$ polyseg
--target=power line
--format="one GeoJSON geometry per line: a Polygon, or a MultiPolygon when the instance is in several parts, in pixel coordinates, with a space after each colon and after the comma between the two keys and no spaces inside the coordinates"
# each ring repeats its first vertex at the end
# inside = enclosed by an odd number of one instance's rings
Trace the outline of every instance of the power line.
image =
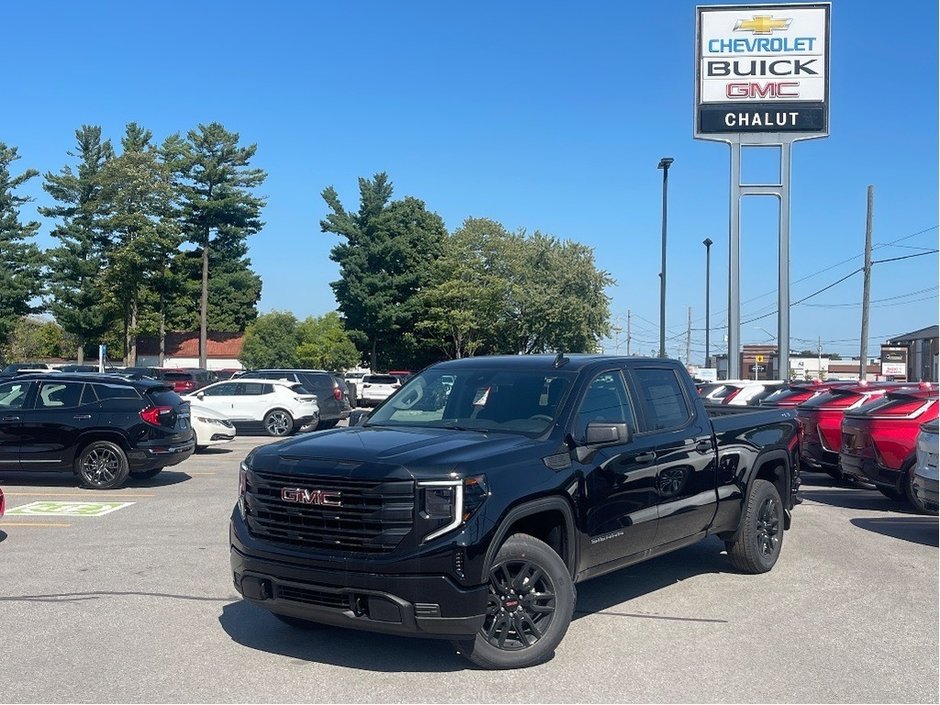
{"type": "Polygon", "coordinates": [[[876,264],[890,262],[899,261],[931,254],[935,254],[940,252],[938,249],[934,249],[925,252],[921,252],[904,256],[901,256],[893,258],[872,261],[872,264],[876,264]]]}

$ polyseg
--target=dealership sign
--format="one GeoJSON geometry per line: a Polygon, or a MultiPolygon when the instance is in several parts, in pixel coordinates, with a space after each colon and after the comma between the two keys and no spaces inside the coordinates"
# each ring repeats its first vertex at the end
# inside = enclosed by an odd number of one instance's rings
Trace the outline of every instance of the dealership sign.
{"type": "Polygon", "coordinates": [[[828,136],[829,58],[829,31],[830,5],[826,3],[802,4],[697,6],[695,137],[706,138],[745,133],[802,133],[809,137],[828,136]]]}
{"type": "Polygon", "coordinates": [[[908,366],[908,349],[905,347],[891,347],[882,345],[881,350],[881,375],[888,377],[898,377],[907,378],[908,366]]]}

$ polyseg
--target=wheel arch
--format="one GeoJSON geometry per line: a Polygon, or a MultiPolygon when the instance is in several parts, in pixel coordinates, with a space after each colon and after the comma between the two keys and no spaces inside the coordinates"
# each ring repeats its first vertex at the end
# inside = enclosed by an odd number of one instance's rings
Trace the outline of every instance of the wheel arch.
{"type": "Polygon", "coordinates": [[[760,479],[769,481],[775,486],[785,509],[784,516],[785,529],[790,529],[790,519],[789,504],[791,488],[791,459],[787,450],[781,448],[764,451],[757,456],[747,477],[747,489],[742,506],[746,506],[754,485],[754,480],[760,479]]]}
{"type": "Polygon", "coordinates": [[[126,456],[130,449],[130,445],[126,437],[118,431],[108,430],[89,430],[82,433],[78,438],[75,444],[71,462],[73,472],[78,472],[77,462],[83,451],[91,444],[97,441],[108,441],[114,443],[119,446],[126,456]]]}
{"type": "Polygon", "coordinates": [[[509,510],[498,524],[485,556],[485,566],[489,569],[500,547],[509,536],[515,533],[525,533],[544,542],[561,557],[574,580],[577,569],[577,545],[573,507],[566,498],[559,496],[550,496],[526,502],[509,510]]]}

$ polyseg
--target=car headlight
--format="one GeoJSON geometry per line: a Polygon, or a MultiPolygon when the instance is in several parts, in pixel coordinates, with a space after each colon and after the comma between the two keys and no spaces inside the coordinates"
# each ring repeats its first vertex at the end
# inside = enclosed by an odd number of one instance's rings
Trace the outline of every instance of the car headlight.
{"type": "Polygon", "coordinates": [[[196,417],[197,420],[203,423],[210,424],[221,425],[221,422],[217,419],[205,417],[196,417]]]}
{"type": "Polygon", "coordinates": [[[489,494],[485,476],[477,475],[458,480],[424,481],[418,483],[419,495],[420,518],[424,521],[427,533],[422,537],[422,542],[427,542],[458,527],[467,521],[479,507],[489,494]]]}

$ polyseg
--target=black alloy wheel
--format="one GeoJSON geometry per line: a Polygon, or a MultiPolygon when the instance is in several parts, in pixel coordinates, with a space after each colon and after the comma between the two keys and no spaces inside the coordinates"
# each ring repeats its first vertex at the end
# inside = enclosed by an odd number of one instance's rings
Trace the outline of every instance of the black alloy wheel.
{"type": "Polygon", "coordinates": [[[83,449],[76,461],[78,475],[85,486],[94,489],[113,489],[122,485],[128,476],[129,472],[127,459],[123,450],[117,445],[109,441],[95,441],[83,449]]]}
{"type": "Polygon", "coordinates": [[[776,487],[773,483],[762,479],[754,479],[747,498],[736,537],[733,541],[726,541],[726,549],[734,567],[741,572],[755,574],[767,572],[773,568],[779,556],[782,546],[784,534],[784,508],[776,487]]]}
{"type": "Polygon", "coordinates": [[[488,574],[488,597],[483,625],[474,637],[455,642],[458,651],[482,668],[491,669],[523,668],[541,663],[549,659],[567,631],[573,614],[576,595],[575,587],[569,571],[561,557],[545,543],[527,534],[514,534],[503,543],[496,555],[488,574]]]}

